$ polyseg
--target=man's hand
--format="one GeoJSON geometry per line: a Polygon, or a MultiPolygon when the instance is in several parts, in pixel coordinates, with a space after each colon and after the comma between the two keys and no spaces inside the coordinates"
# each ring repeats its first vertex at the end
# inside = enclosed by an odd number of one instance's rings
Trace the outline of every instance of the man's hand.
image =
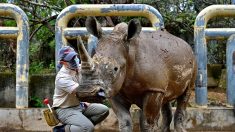
{"type": "Polygon", "coordinates": [[[80,105],[81,107],[87,109],[85,108],[89,107],[90,103],[86,102],[80,102],[80,105]]]}
{"type": "Polygon", "coordinates": [[[87,102],[82,102],[84,103],[86,108],[91,104],[87,102]]]}

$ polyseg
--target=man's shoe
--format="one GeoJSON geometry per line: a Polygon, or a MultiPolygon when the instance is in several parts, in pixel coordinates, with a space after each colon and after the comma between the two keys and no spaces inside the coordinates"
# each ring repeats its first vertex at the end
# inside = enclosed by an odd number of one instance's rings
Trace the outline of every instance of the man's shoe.
{"type": "Polygon", "coordinates": [[[52,130],[52,132],[65,132],[65,125],[58,125],[60,126],[55,126],[52,130]]]}

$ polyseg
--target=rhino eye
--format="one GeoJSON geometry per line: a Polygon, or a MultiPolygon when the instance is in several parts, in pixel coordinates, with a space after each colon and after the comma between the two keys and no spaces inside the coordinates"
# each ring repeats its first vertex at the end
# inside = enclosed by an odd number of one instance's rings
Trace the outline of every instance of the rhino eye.
{"type": "Polygon", "coordinates": [[[117,71],[119,69],[116,67],[115,66],[114,71],[117,71]]]}

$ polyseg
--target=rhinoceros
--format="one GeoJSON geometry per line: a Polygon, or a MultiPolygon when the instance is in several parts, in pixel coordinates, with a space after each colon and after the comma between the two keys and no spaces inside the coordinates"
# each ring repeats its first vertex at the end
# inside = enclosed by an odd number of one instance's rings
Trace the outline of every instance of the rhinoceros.
{"type": "Polygon", "coordinates": [[[176,110],[174,116],[174,129],[179,132],[186,131],[183,125],[183,121],[185,114],[187,105],[191,92],[194,87],[197,69],[195,57],[191,46],[183,40],[170,34],[164,29],[151,32],[141,32],[141,25],[137,18],[130,20],[128,24],[124,23],[118,23],[110,34],[105,34],[103,33],[99,23],[94,17],[88,17],[86,21],[86,27],[89,33],[90,33],[98,38],[98,43],[94,55],[89,56],[84,46],[79,46],[79,49],[81,61],[81,77],[80,86],[86,86],[86,88],[104,90],[106,96],[110,101],[112,108],[118,119],[120,132],[131,132],[133,125],[130,113],[130,108],[132,104],[136,104],[141,109],[140,118],[140,130],[143,132],[170,131],[170,125],[172,118],[171,101],[176,100],[177,104],[176,110]],[[160,128],[158,122],[161,112],[163,117],[160,128]]]}

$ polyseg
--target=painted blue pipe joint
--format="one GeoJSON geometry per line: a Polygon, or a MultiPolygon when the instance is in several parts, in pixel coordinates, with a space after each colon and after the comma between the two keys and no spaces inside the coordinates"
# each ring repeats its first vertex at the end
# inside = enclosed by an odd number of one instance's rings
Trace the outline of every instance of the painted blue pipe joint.
{"type": "Polygon", "coordinates": [[[234,106],[235,104],[235,34],[234,34],[230,36],[227,42],[226,53],[226,60],[227,70],[226,68],[227,72],[227,81],[226,79],[227,87],[227,96],[228,104],[232,106],[234,106]]]}
{"type": "MultiPolygon", "coordinates": [[[[58,60],[57,55],[58,51],[62,46],[63,45],[68,45],[67,42],[67,38],[74,38],[74,36],[84,34],[84,29],[76,27],[77,28],[68,28],[67,26],[69,21],[73,18],[80,16],[138,16],[147,17],[150,21],[151,22],[154,29],[156,30],[160,28],[164,28],[164,24],[162,16],[159,12],[159,11],[154,8],[151,6],[143,4],[106,4],[102,5],[96,4],[90,4],[88,5],[80,4],[78,5],[73,5],[69,6],[62,10],[60,14],[58,16],[56,22],[55,29],[56,35],[55,33],[56,47],[56,53],[55,57],[56,59],[56,63],[58,63],[58,60]]],[[[105,28],[101,28],[104,30],[105,32],[105,28]]],[[[86,34],[88,34],[86,30],[85,29],[86,34]]]]}
{"type": "Polygon", "coordinates": [[[16,68],[16,108],[27,108],[28,106],[28,81],[29,57],[28,53],[29,43],[29,27],[28,20],[27,16],[22,9],[15,5],[11,4],[0,3],[0,16],[9,16],[15,19],[16,23],[17,23],[17,27],[4,27],[0,28],[0,37],[5,38],[17,38],[17,49],[16,68]]]}

